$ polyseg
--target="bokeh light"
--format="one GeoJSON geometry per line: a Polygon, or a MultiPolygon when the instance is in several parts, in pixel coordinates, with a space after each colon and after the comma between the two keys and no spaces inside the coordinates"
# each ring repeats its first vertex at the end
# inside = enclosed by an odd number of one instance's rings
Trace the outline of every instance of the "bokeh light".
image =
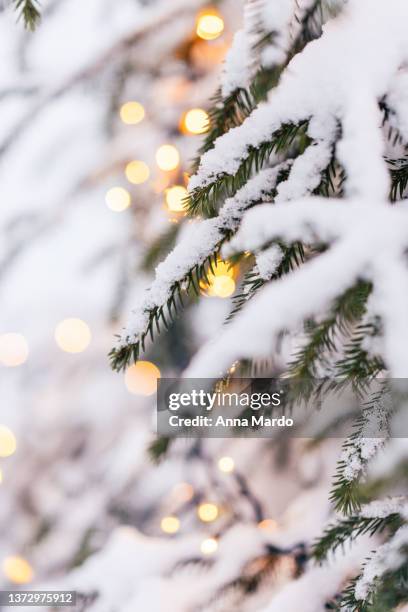
{"type": "Polygon", "coordinates": [[[157,381],[161,376],[159,368],[153,363],[146,361],[138,361],[137,363],[132,365],[126,370],[125,377],[125,385],[129,392],[136,395],[149,396],[153,394],[157,391],[157,381]]]}
{"type": "Polygon", "coordinates": [[[166,190],[166,203],[169,210],[173,212],[184,212],[184,202],[188,195],[188,191],[184,186],[180,185],[176,185],[171,187],[166,190]]]}
{"type": "Polygon", "coordinates": [[[207,274],[208,281],[203,279],[200,283],[200,287],[206,296],[212,297],[227,298],[235,293],[236,285],[234,278],[236,276],[238,269],[231,266],[226,262],[219,260],[216,266],[211,269],[207,274]]]}
{"type": "Polygon", "coordinates": [[[32,581],[34,576],[34,572],[31,566],[27,560],[19,556],[10,556],[5,558],[2,565],[4,574],[9,581],[16,584],[26,584],[32,581]]]}
{"type": "Polygon", "coordinates": [[[204,110],[199,108],[195,108],[188,111],[183,117],[181,124],[182,131],[185,133],[196,135],[202,134],[208,131],[209,127],[209,118],[208,113],[204,110]]]}
{"type": "Polygon", "coordinates": [[[126,177],[129,182],[133,184],[141,184],[145,182],[149,179],[150,175],[150,171],[148,166],[145,162],[138,160],[133,160],[126,165],[125,172],[126,177]]]}
{"type": "Polygon", "coordinates": [[[0,457],[4,457],[3,458],[11,456],[16,451],[17,445],[16,439],[13,433],[8,427],[4,425],[0,425],[0,457]]]}
{"type": "Polygon", "coordinates": [[[91,341],[91,333],[88,325],[80,319],[76,318],[69,318],[60,322],[55,329],[55,340],[60,349],[68,353],[81,353],[87,349],[91,341]]]}
{"type": "Polygon", "coordinates": [[[219,459],[218,463],[218,467],[220,471],[226,473],[230,473],[234,471],[235,465],[234,461],[231,457],[227,456],[224,456],[219,459]]]}
{"type": "Polygon", "coordinates": [[[23,335],[16,333],[8,333],[0,335],[0,364],[1,364],[7,367],[16,367],[25,363],[28,357],[29,351],[27,342],[23,335]]]}
{"type": "Polygon", "coordinates": [[[212,8],[210,9],[205,9],[198,15],[196,27],[196,32],[199,37],[205,40],[215,40],[224,32],[224,21],[217,10],[212,8]]]}
{"type": "Polygon", "coordinates": [[[209,555],[213,554],[217,551],[218,547],[218,543],[216,539],[214,538],[207,538],[202,541],[202,542],[200,546],[201,553],[205,555],[209,555]]]}
{"type": "Polygon", "coordinates": [[[218,518],[219,514],[219,509],[215,504],[211,503],[203,503],[198,506],[197,511],[198,516],[202,522],[213,522],[218,518]]]}
{"type": "Polygon", "coordinates": [[[142,104],[136,101],[128,101],[121,106],[120,111],[120,116],[122,121],[126,124],[131,125],[135,125],[139,123],[144,119],[145,115],[145,110],[142,104]]]}
{"type": "Polygon", "coordinates": [[[130,206],[131,202],[131,197],[128,191],[121,187],[113,187],[107,191],[105,198],[106,203],[109,209],[115,212],[121,212],[125,210],[130,206]]]}
{"type": "Polygon", "coordinates": [[[277,530],[278,529],[278,525],[276,521],[272,519],[265,519],[258,523],[258,528],[259,528],[266,531],[272,532],[277,530]]]}
{"type": "Polygon", "coordinates": [[[178,518],[174,516],[166,516],[168,517],[164,517],[161,521],[161,528],[164,533],[170,534],[174,534],[178,532],[180,527],[180,522],[178,518]]]}
{"type": "Polygon", "coordinates": [[[180,162],[180,155],[176,147],[170,144],[166,144],[159,147],[156,153],[156,161],[159,168],[164,171],[170,171],[174,170],[179,166],[180,162]]]}

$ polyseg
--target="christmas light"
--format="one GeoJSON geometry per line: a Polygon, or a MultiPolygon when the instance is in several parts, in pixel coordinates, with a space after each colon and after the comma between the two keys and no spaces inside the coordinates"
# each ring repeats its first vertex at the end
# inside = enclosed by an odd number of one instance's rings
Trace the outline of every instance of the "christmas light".
{"type": "Polygon", "coordinates": [[[271,531],[276,531],[278,527],[278,525],[276,521],[272,519],[265,519],[258,523],[258,528],[262,529],[263,530],[273,532],[271,531]]]}
{"type": "Polygon", "coordinates": [[[204,540],[203,540],[200,546],[200,549],[203,555],[210,555],[215,553],[217,551],[218,547],[218,543],[216,539],[214,538],[208,538],[204,540]]]}
{"type": "Polygon", "coordinates": [[[129,182],[133,184],[141,184],[145,182],[149,179],[150,173],[149,167],[142,161],[137,160],[133,160],[126,165],[125,172],[126,177],[129,182]]]}
{"type": "Polygon", "coordinates": [[[199,15],[197,19],[196,32],[199,37],[205,40],[214,40],[218,38],[223,33],[224,29],[224,22],[221,16],[216,9],[204,9],[199,15]]]}
{"type": "Polygon", "coordinates": [[[34,576],[34,573],[32,568],[28,561],[23,558],[19,556],[10,556],[5,558],[2,565],[4,574],[9,581],[16,584],[26,584],[32,581],[34,576]]]}
{"type": "Polygon", "coordinates": [[[219,509],[215,504],[211,503],[203,503],[198,506],[197,511],[198,516],[202,522],[211,522],[215,521],[218,517],[219,513],[219,509]]]}
{"type": "Polygon", "coordinates": [[[180,527],[180,522],[178,518],[174,516],[166,516],[168,517],[164,517],[161,521],[161,528],[164,533],[170,534],[174,534],[178,532],[180,527]]]}
{"type": "Polygon", "coordinates": [[[12,431],[7,427],[3,425],[0,425],[0,457],[8,457],[12,455],[16,450],[17,446],[16,439],[12,431]]]}
{"type": "Polygon", "coordinates": [[[157,380],[162,376],[158,367],[153,363],[146,361],[140,361],[135,364],[130,366],[125,373],[125,384],[129,392],[136,395],[149,396],[155,393],[157,389],[157,380]]]}
{"type": "Polygon", "coordinates": [[[231,277],[224,275],[220,276],[216,276],[213,280],[211,286],[211,295],[222,298],[227,298],[231,296],[235,291],[236,286],[235,282],[231,277]]]}
{"type": "Polygon", "coordinates": [[[166,202],[168,207],[170,211],[175,212],[180,212],[184,211],[184,201],[188,195],[188,191],[184,186],[180,185],[176,185],[166,190],[166,202]]]}
{"type": "Polygon", "coordinates": [[[196,108],[188,111],[184,116],[181,123],[182,132],[191,134],[196,135],[202,134],[208,131],[209,127],[209,117],[206,111],[200,108],[196,108]]]}
{"type": "Polygon", "coordinates": [[[113,187],[106,192],[105,200],[107,205],[109,209],[115,212],[121,212],[125,210],[130,206],[131,202],[131,198],[129,192],[125,189],[121,187],[113,187]]]}
{"type": "Polygon", "coordinates": [[[180,162],[180,156],[178,151],[176,147],[172,145],[167,144],[160,146],[156,153],[156,161],[159,168],[164,171],[170,171],[175,170],[178,166],[180,162]]]}
{"type": "Polygon", "coordinates": [[[60,349],[68,353],[80,353],[86,350],[90,343],[91,339],[91,333],[88,325],[80,319],[74,318],[69,318],[60,322],[55,329],[55,340],[60,349]]]}
{"type": "Polygon", "coordinates": [[[230,457],[226,456],[221,458],[220,458],[218,462],[218,467],[220,471],[226,473],[230,473],[234,471],[235,465],[234,460],[230,457]]]}
{"type": "Polygon", "coordinates": [[[135,125],[139,123],[144,119],[145,115],[145,110],[143,106],[139,102],[135,101],[129,101],[122,105],[120,109],[120,116],[122,121],[126,124],[131,125],[135,125]]]}
{"type": "Polygon", "coordinates": [[[1,364],[7,367],[16,367],[22,365],[27,360],[29,352],[28,345],[25,339],[21,334],[13,333],[8,333],[6,334],[0,335],[0,364],[1,364]]]}

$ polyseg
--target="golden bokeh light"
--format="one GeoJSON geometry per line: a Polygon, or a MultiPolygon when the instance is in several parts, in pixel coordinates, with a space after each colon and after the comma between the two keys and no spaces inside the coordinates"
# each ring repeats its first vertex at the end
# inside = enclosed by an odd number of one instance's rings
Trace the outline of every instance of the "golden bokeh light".
{"type": "Polygon", "coordinates": [[[184,186],[180,185],[176,185],[171,187],[166,190],[166,203],[169,210],[173,212],[184,212],[184,202],[188,195],[188,191],[184,186]]]}
{"type": "Polygon", "coordinates": [[[23,335],[16,333],[8,333],[6,334],[0,335],[0,364],[1,364],[7,367],[16,367],[21,365],[27,361],[29,350],[27,342],[23,335]]]}
{"type": "Polygon", "coordinates": [[[19,556],[10,556],[5,558],[2,565],[4,574],[9,581],[16,584],[26,584],[32,581],[34,576],[34,572],[31,566],[27,560],[19,556]]]}
{"type": "Polygon", "coordinates": [[[219,514],[219,509],[216,504],[210,503],[203,503],[198,506],[197,511],[198,516],[201,521],[206,522],[213,522],[218,518],[219,514]]]}
{"type": "Polygon", "coordinates": [[[120,111],[120,117],[122,121],[126,124],[131,125],[135,125],[139,123],[144,119],[145,115],[145,110],[142,104],[136,101],[128,101],[121,106],[120,111]]]}
{"type": "Polygon", "coordinates": [[[224,30],[224,21],[217,9],[205,9],[198,15],[196,27],[196,32],[199,37],[204,40],[214,40],[221,36],[224,30]]]}
{"type": "Polygon", "coordinates": [[[175,170],[179,166],[180,162],[180,155],[176,147],[172,145],[168,144],[164,144],[157,149],[156,156],[156,161],[159,168],[164,171],[170,171],[175,170]]]}
{"type": "Polygon", "coordinates": [[[209,127],[209,117],[208,113],[204,110],[199,108],[194,108],[185,113],[182,120],[181,124],[181,128],[183,132],[188,134],[197,135],[202,134],[208,131],[209,127]]]}
{"type": "Polygon", "coordinates": [[[174,516],[166,516],[168,517],[164,517],[161,521],[161,528],[164,533],[169,534],[174,534],[178,532],[180,527],[180,522],[178,518],[174,516]]]}
{"type": "Polygon", "coordinates": [[[131,197],[128,191],[121,187],[113,187],[107,191],[105,198],[106,203],[109,209],[115,212],[121,212],[125,210],[130,206],[131,202],[131,197]]]}
{"type": "Polygon", "coordinates": [[[4,457],[3,458],[11,456],[16,451],[17,445],[16,438],[12,431],[7,427],[3,425],[0,425],[0,457],[4,457]]]}
{"type": "Polygon", "coordinates": [[[236,285],[234,279],[225,275],[220,276],[216,276],[213,280],[211,286],[211,294],[216,297],[225,298],[232,296],[235,291],[236,285]]]}
{"type": "Polygon", "coordinates": [[[133,160],[126,165],[125,172],[126,177],[129,182],[136,185],[141,184],[145,182],[149,179],[150,175],[150,171],[148,166],[145,162],[138,160],[133,160]]]}
{"type": "Polygon", "coordinates": [[[278,526],[277,522],[275,520],[271,519],[265,519],[258,523],[258,528],[267,531],[272,532],[277,530],[278,526]]]}
{"type": "Polygon", "coordinates": [[[91,333],[88,325],[80,319],[76,318],[69,318],[60,322],[55,329],[55,340],[60,349],[65,352],[74,354],[83,352],[87,349],[91,341],[91,333]]]}
{"type": "Polygon", "coordinates": [[[214,538],[205,538],[207,539],[203,540],[200,546],[201,553],[205,555],[209,555],[213,554],[217,551],[218,547],[218,543],[216,539],[214,538]]]}
{"type": "Polygon", "coordinates": [[[212,268],[212,270],[208,272],[207,279],[200,282],[200,287],[207,296],[211,297],[228,298],[235,292],[236,284],[234,279],[237,274],[239,268],[230,266],[226,261],[219,260],[216,266],[212,268]]]}
{"type": "Polygon", "coordinates": [[[218,467],[221,472],[227,473],[231,473],[233,472],[235,468],[235,464],[233,459],[232,458],[228,456],[224,456],[219,459],[218,463],[218,467]]]}
{"type": "Polygon", "coordinates": [[[126,370],[125,377],[125,385],[129,392],[136,395],[149,396],[157,392],[157,381],[161,376],[159,368],[153,363],[146,361],[138,361],[136,364],[132,365],[126,370]]]}

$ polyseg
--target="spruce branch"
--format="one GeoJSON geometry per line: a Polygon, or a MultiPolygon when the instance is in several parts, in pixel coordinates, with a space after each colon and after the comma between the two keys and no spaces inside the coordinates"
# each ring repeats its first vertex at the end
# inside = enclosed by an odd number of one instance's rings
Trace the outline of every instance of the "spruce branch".
{"type": "Polygon", "coordinates": [[[40,20],[41,16],[40,12],[38,8],[39,4],[38,0],[13,0],[15,5],[15,9],[19,12],[19,18],[23,17],[25,28],[31,31],[34,31],[40,20]]]}
{"type": "Polygon", "coordinates": [[[372,535],[383,532],[386,528],[395,529],[401,524],[401,517],[397,512],[384,517],[380,518],[367,518],[359,516],[353,516],[342,520],[329,526],[313,546],[312,556],[320,563],[326,560],[330,553],[334,553],[339,547],[343,547],[347,541],[351,542],[361,535],[366,534],[372,535]]]}

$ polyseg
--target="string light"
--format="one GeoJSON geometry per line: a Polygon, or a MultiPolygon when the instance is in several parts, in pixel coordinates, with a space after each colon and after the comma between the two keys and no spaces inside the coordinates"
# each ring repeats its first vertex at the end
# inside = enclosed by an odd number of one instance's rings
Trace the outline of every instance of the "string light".
{"type": "Polygon", "coordinates": [[[215,9],[205,9],[198,15],[196,27],[196,32],[199,37],[205,40],[215,40],[224,32],[224,22],[219,12],[215,9]]]}
{"type": "Polygon", "coordinates": [[[28,345],[25,339],[21,334],[13,333],[9,333],[0,335],[0,363],[7,367],[16,367],[21,365],[26,362],[29,352],[28,345]]]}
{"type": "Polygon", "coordinates": [[[200,549],[203,555],[210,555],[215,553],[217,551],[218,547],[218,543],[216,539],[214,538],[208,538],[204,540],[203,540],[200,546],[200,549]]]}
{"type": "Polygon", "coordinates": [[[149,179],[150,175],[150,170],[146,163],[142,161],[137,160],[133,160],[126,165],[125,172],[126,177],[129,182],[133,184],[141,184],[145,182],[149,179]]]}
{"type": "Polygon", "coordinates": [[[221,472],[227,473],[231,473],[234,471],[235,465],[234,460],[230,457],[226,456],[221,458],[220,458],[218,462],[218,467],[221,472]]]}
{"type": "Polygon", "coordinates": [[[174,516],[166,516],[168,517],[164,517],[161,521],[161,528],[164,533],[170,534],[174,534],[178,532],[180,527],[180,522],[178,518],[174,516]]]}
{"type": "Polygon", "coordinates": [[[166,203],[170,211],[175,212],[184,212],[184,202],[188,195],[188,191],[184,186],[180,185],[176,185],[171,187],[166,190],[166,203]]]}
{"type": "Polygon", "coordinates": [[[197,511],[198,516],[202,522],[213,522],[218,518],[219,514],[219,509],[215,504],[211,503],[203,503],[198,506],[197,511]]]}
{"type": "Polygon", "coordinates": [[[212,297],[228,298],[235,292],[236,284],[234,278],[235,270],[225,262],[219,260],[215,268],[213,266],[213,272],[207,273],[208,284],[205,280],[200,282],[200,286],[207,296],[212,297]]]}
{"type": "Polygon", "coordinates": [[[205,110],[198,108],[194,108],[185,113],[182,120],[181,125],[181,130],[185,133],[196,135],[202,134],[208,131],[209,127],[209,116],[205,110]]]}
{"type": "Polygon", "coordinates": [[[16,439],[12,431],[7,427],[3,425],[0,425],[0,457],[8,457],[12,455],[16,451],[17,445],[16,439]]]}
{"type": "Polygon", "coordinates": [[[157,381],[161,376],[159,368],[153,363],[146,361],[140,361],[126,369],[125,377],[125,384],[129,392],[136,395],[149,396],[157,392],[157,381]]]}
{"type": "Polygon", "coordinates": [[[278,527],[278,525],[276,521],[272,519],[265,519],[258,523],[258,528],[269,532],[276,531],[278,527]]]}
{"type": "Polygon", "coordinates": [[[131,125],[135,125],[139,123],[144,119],[145,115],[145,110],[142,104],[136,101],[129,101],[122,105],[120,109],[120,116],[122,121],[126,124],[131,125]]]}
{"type": "Polygon", "coordinates": [[[125,210],[130,206],[131,202],[131,197],[128,191],[121,187],[113,187],[106,192],[105,200],[107,205],[109,209],[115,212],[121,212],[125,210]]]}
{"type": "Polygon", "coordinates": [[[164,171],[170,171],[174,170],[179,166],[180,160],[180,155],[176,147],[169,144],[164,145],[160,146],[156,153],[156,161],[159,168],[164,171]]]}
{"type": "Polygon", "coordinates": [[[3,562],[3,570],[5,575],[9,581],[18,584],[26,584],[32,581],[34,576],[33,570],[31,566],[27,560],[19,556],[11,556],[5,558],[3,562]]]}
{"type": "Polygon", "coordinates": [[[91,340],[91,333],[88,325],[80,319],[76,318],[67,318],[58,324],[55,330],[55,340],[60,349],[65,352],[74,354],[84,352],[88,347],[91,340]]]}

